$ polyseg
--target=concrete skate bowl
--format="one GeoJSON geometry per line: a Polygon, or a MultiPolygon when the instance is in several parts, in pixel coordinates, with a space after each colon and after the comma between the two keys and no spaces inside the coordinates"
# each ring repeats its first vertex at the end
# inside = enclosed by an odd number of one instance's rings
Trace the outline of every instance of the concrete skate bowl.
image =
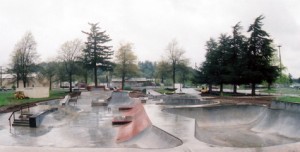
{"type": "MultiPolygon", "coordinates": [[[[0,140],[0,147],[5,146],[44,147],[66,148],[129,148],[150,149],[172,148],[181,145],[182,141],[177,138],[154,126],[152,124],[144,128],[141,128],[141,123],[145,123],[145,121],[141,122],[145,116],[140,113],[130,112],[125,114],[135,115],[135,122],[127,124],[127,127],[123,126],[113,126],[112,123],[113,116],[118,115],[118,113],[114,113],[112,110],[108,110],[106,106],[101,106],[91,107],[91,99],[89,98],[85,99],[79,98],[77,106],[69,105],[59,107],[57,111],[45,115],[41,125],[37,128],[21,127],[10,127],[7,119],[11,113],[0,114],[0,140]],[[122,138],[126,140],[118,141],[120,130],[122,131],[121,127],[126,130],[125,135],[131,138],[122,138]],[[129,132],[127,128],[134,128],[131,130],[138,132],[129,132]]],[[[36,110],[38,111],[45,108],[48,106],[59,106],[59,103],[53,102],[49,103],[42,103],[31,109],[32,111],[36,110]]],[[[129,100],[124,103],[132,103],[129,100]]],[[[122,104],[121,100],[117,100],[122,104]]],[[[66,151],[70,151],[67,149],[63,150],[66,151]]]]}
{"type": "Polygon", "coordinates": [[[174,94],[174,95],[161,96],[161,98],[163,101],[157,104],[166,105],[178,105],[176,106],[185,105],[201,105],[210,104],[214,104],[217,102],[209,101],[204,101],[199,98],[195,96],[189,95],[178,95],[174,94]]]}
{"type": "Polygon", "coordinates": [[[212,145],[216,145],[226,147],[255,148],[265,147],[295,143],[300,141],[300,121],[299,112],[294,112],[286,110],[273,110],[266,107],[246,105],[241,105],[239,106],[219,106],[215,107],[193,108],[178,108],[166,109],[163,111],[196,119],[195,120],[195,136],[198,140],[212,145]]]}

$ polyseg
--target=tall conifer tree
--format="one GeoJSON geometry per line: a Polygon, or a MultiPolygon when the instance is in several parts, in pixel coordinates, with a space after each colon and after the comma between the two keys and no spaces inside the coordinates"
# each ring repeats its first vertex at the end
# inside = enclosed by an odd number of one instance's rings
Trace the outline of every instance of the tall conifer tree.
{"type": "Polygon", "coordinates": [[[99,25],[98,27],[98,23],[92,24],[94,23],[88,23],[91,27],[89,32],[87,32],[81,31],[88,36],[86,41],[85,44],[86,45],[84,51],[83,49],[84,57],[84,62],[87,66],[86,67],[93,69],[94,73],[94,79],[95,87],[99,86],[98,85],[97,74],[98,67],[99,68],[105,71],[107,70],[111,70],[111,66],[112,64],[110,61],[113,55],[113,51],[111,50],[111,46],[104,45],[108,42],[111,41],[110,37],[106,33],[106,31],[101,31],[99,25]]]}

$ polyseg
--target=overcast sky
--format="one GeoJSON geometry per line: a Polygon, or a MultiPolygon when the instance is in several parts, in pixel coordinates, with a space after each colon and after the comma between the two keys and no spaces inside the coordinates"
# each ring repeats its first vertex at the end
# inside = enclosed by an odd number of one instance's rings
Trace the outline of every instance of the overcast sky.
{"type": "Polygon", "coordinates": [[[78,38],[85,41],[86,37],[81,31],[88,31],[89,27],[88,22],[94,23],[99,22],[100,27],[108,33],[112,39],[111,44],[116,51],[120,42],[130,42],[134,44],[134,49],[139,61],[157,61],[163,56],[167,45],[173,38],[177,39],[181,47],[185,49],[186,53],[186,57],[190,59],[191,65],[199,64],[204,61],[205,49],[205,43],[210,37],[217,38],[222,33],[231,34],[232,28],[239,21],[246,31],[255,18],[261,15],[265,16],[263,28],[269,33],[274,41],[275,45],[281,45],[282,57],[283,64],[288,68],[287,72],[291,73],[294,77],[300,77],[300,15],[300,1],[296,0],[0,0],[0,66],[4,66],[9,63],[11,54],[15,45],[24,35],[28,31],[32,32],[37,43],[37,51],[40,55],[40,61],[45,61],[56,56],[59,48],[64,42],[78,38]]]}

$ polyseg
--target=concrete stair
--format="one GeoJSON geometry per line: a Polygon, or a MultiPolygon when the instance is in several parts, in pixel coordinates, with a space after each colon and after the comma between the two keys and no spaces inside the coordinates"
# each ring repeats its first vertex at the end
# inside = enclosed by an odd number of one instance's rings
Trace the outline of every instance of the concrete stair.
{"type": "Polygon", "coordinates": [[[15,119],[12,125],[13,126],[18,126],[29,127],[29,119],[15,119]]]}

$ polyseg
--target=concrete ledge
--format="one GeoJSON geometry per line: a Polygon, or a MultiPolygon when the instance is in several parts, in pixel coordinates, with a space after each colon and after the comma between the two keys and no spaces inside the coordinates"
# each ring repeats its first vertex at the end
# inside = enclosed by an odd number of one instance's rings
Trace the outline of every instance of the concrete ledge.
{"type": "Polygon", "coordinates": [[[33,115],[29,117],[29,123],[30,127],[34,127],[35,128],[39,126],[40,126],[41,123],[45,115],[51,112],[58,110],[58,108],[53,108],[46,110],[39,113],[33,115]]]}
{"type": "Polygon", "coordinates": [[[105,103],[105,100],[92,100],[91,105],[92,107],[97,106],[107,106],[108,105],[106,101],[105,103]]]}

